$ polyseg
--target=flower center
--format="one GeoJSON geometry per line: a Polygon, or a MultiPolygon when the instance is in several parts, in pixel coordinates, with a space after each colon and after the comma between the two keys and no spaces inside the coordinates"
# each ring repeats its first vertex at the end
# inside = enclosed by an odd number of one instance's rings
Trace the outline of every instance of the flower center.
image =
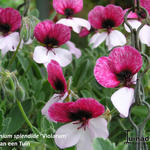
{"type": "Polygon", "coordinates": [[[1,31],[4,35],[7,34],[10,30],[10,26],[7,24],[0,24],[0,33],[1,31]]]}
{"type": "Polygon", "coordinates": [[[73,121],[78,121],[73,124],[77,124],[81,123],[81,125],[78,129],[82,128],[83,126],[85,130],[86,128],[87,123],[88,125],[88,121],[91,117],[92,119],[92,113],[87,111],[79,110],[76,112],[70,112],[69,118],[73,121]]]}
{"type": "Polygon", "coordinates": [[[113,20],[109,19],[105,20],[102,22],[102,27],[108,29],[110,29],[115,26],[115,22],[113,20]]]}
{"type": "Polygon", "coordinates": [[[127,70],[125,70],[117,74],[116,75],[118,80],[124,84],[124,85],[129,86],[131,83],[130,82],[132,78],[132,76],[133,76],[131,71],[127,70]]]}
{"type": "Polygon", "coordinates": [[[73,9],[69,8],[66,8],[64,11],[64,13],[66,17],[70,17],[73,16],[74,12],[73,9]]]}
{"type": "Polygon", "coordinates": [[[65,88],[63,83],[60,79],[56,79],[54,84],[56,89],[57,90],[61,92],[64,92],[65,88]]]}
{"type": "Polygon", "coordinates": [[[48,49],[51,49],[58,46],[58,41],[54,38],[52,38],[46,37],[44,41],[44,43],[48,49]]]}

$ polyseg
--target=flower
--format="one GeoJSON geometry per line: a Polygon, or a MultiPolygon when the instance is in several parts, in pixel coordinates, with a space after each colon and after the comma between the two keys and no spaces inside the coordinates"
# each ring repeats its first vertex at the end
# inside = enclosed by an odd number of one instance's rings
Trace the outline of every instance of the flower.
{"type": "Polygon", "coordinates": [[[15,51],[19,43],[20,39],[19,33],[18,31],[20,30],[21,26],[21,17],[20,13],[16,10],[12,8],[1,8],[0,11],[0,48],[2,51],[2,55],[4,55],[9,51],[15,51]]]}
{"type": "Polygon", "coordinates": [[[121,115],[126,117],[128,116],[128,112],[131,105],[134,101],[134,91],[133,86],[136,82],[137,74],[141,68],[142,66],[142,58],[140,53],[134,48],[130,46],[126,46],[122,47],[114,48],[112,52],[109,55],[109,57],[100,57],[97,61],[94,70],[94,75],[98,83],[103,86],[107,88],[114,88],[119,86],[120,85],[124,86],[121,88],[112,95],[111,100],[114,105],[120,113],[121,115]]]}
{"type": "Polygon", "coordinates": [[[66,98],[68,95],[67,84],[63,74],[62,68],[60,67],[59,63],[53,60],[50,60],[52,61],[48,64],[47,68],[48,76],[48,80],[51,85],[55,90],[59,91],[59,93],[58,94],[54,94],[46,104],[43,108],[42,110],[42,114],[46,116],[46,118],[50,121],[51,121],[53,120],[48,117],[48,110],[51,105],[56,102],[63,102],[66,98]]]}
{"type": "Polygon", "coordinates": [[[106,45],[107,45],[109,50],[116,46],[121,46],[125,44],[126,43],[126,39],[124,35],[119,31],[117,30],[113,30],[113,28],[120,26],[123,22],[124,13],[122,8],[118,6],[112,5],[114,4],[110,4],[105,7],[101,6],[97,6],[89,12],[88,17],[88,19],[92,27],[96,29],[100,29],[102,30],[101,33],[98,33],[94,34],[90,40],[90,44],[93,44],[93,48],[94,48],[98,47],[106,38],[106,45]]]}
{"type": "MultiPolygon", "coordinates": [[[[142,43],[148,45],[146,46],[150,46],[150,27],[149,25],[145,25],[140,29],[139,34],[139,38],[142,43]]],[[[127,17],[131,19],[129,20],[128,21],[128,22],[132,28],[137,30],[140,26],[142,24],[141,21],[142,17],[140,19],[137,14],[131,11],[128,15],[127,17]]],[[[127,25],[125,23],[124,26],[127,32],[131,32],[127,25]]],[[[125,11],[126,12],[128,9],[125,10],[125,11]]],[[[141,15],[143,16],[145,15],[141,15]]]]}
{"type": "Polygon", "coordinates": [[[60,24],[56,24],[49,20],[47,20],[37,24],[34,30],[34,35],[36,39],[40,42],[42,46],[37,46],[34,51],[33,58],[37,63],[43,63],[46,67],[50,60],[52,59],[57,61],[60,65],[64,67],[71,63],[72,59],[72,55],[71,52],[65,49],[59,47],[69,41],[71,37],[71,33],[70,28],[64,25],[60,24]]]}
{"type": "Polygon", "coordinates": [[[62,14],[60,15],[64,15],[66,16],[66,20],[65,18],[61,19],[56,23],[58,23],[66,25],[70,27],[72,27],[73,31],[77,33],[79,33],[81,29],[81,27],[84,27],[88,29],[89,30],[90,30],[90,26],[91,27],[88,21],[84,19],[75,17],[73,17],[73,15],[81,11],[83,7],[83,0],[53,0],[53,6],[57,13],[62,14]]]}
{"type": "Polygon", "coordinates": [[[68,123],[61,127],[56,131],[55,135],[63,135],[66,137],[64,138],[55,138],[55,141],[56,145],[62,149],[76,145],[77,149],[78,150],[93,150],[92,143],[93,139],[98,137],[107,138],[109,133],[108,134],[107,125],[107,121],[103,118],[101,116],[104,112],[104,106],[94,99],[92,98],[81,98],[76,101],[77,102],[59,103],[55,103],[48,109],[49,117],[58,122],[64,123],[68,123]]]}
{"type": "Polygon", "coordinates": [[[150,15],[150,1],[148,0],[140,0],[140,5],[145,8],[148,12],[150,15]]]}

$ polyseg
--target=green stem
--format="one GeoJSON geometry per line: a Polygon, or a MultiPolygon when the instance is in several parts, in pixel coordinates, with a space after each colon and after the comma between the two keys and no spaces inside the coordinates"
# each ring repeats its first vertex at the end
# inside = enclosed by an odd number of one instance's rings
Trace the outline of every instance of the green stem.
{"type": "Polygon", "coordinates": [[[23,117],[30,128],[33,129],[33,127],[26,114],[27,113],[25,113],[20,101],[19,100],[15,100],[17,101],[17,104],[20,110],[23,117]]]}
{"type": "Polygon", "coordinates": [[[12,64],[19,50],[19,49],[22,39],[20,37],[20,40],[16,50],[13,56],[8,65],[8,67],[12,64]]]}

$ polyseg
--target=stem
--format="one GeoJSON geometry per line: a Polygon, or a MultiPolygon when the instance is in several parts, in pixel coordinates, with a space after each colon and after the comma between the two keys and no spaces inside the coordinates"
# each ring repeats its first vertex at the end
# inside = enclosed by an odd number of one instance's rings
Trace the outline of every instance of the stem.
{"type": "Polygon", "coordinates": [[[33,129],[33,127],[26,114],[24,111],[24,110],[20,101],[17,99],[16,102],[17,100],[17,104],[19,108],[24,119],[30,128],[33,129]]]}
{"type": "Polygon", "coordinates": [[[19,50],[19,49],[22,39],[20,37],[20,40],[15,52],[8,65],[8,67],[12,64],[19,50]]]}
{"type": "Polygon", "coordinates": [[[24,0],[25,5],[23,13],[23,16],[27,16],[28,11],[30,2],[30,0],[24,0]]]}

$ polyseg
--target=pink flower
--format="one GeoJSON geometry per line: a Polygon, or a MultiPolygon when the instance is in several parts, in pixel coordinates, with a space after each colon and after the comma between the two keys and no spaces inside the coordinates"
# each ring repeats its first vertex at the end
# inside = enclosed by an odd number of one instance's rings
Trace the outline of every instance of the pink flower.
{"type": "Polygon", "coordinates": [[[84,37],[88,35],[89,33],[90,35],[90,31],[85,28],[82,28],[79,34],[80,37],[84,37]]]}
{"type": "MultiPolygon", "coordinates": [[[[140,30],[139,34],[139,38],[142,43],[148,45],[146,46],[150,46],[150,26],[148,25],[144,25],[140,30]]],[[[136,29],[137,30],[140,26],[142,23],[141,24],[141,19],[142,18],[138,19],[138,15],[136,13],[132,12],[130,12],[127,17],[131,20],[128,20],[128,22],[132,28],[132,29],[136,29]]],[[[125,23],[124,25],[125,29],[127,32],[131,32],[127,25],[125,23]]],[[[125,11],[127,11],[126,9],[125,11]]]]}
{"type": "Polygon", "coordinates": [[[94,138],[101,137],[106,138],[108,137],[107,122],[101,115],[104,113],[104,106],[94,99],[92,98],[81,98],[76,101],[77,102],[59,103],[55,103],[48,109],[49,115],[49,117],[58,122],[64,123],[68,123],[58,129],[55,134],[58,135],[63,135],[66,137],[64,138],[55,138],[55,142],[59,148],[60,147],[62,149],[76,145],[77,149],[78,150],[93,150],[92,143],[94,138]]]}
{"type": "Polygon", "coordinates": [[[21,17],[20,13],[16,10],[12,8],[4,8],[6,9],[1,8],[0,11],[0,34],[1,32],[0,39],[0,48],[2,51],[2,55],[5,55],[9,50],[11,51],[15,51],[19,43],[20,38],[19,35],[18,31],[20,30],[21,26],[21,17]]]}
{"type": "Polygon", "coordinates": [[[59,62],[57,62],[53,60],[50,60],[52,61],[48,64],[47,68],[48,76],[48,80],[51,85],[55,90],[59,91],[59,93],[58,94],[54,94],[51,98],[46,104],[43,108],[42,110],[42,114],[46,116],[46,118],[50,121],[51,121],[53,120],[48,117],[48,110],[50,106],[54,103],[59,102],[63,102],[66,98],[68,95],[67,84],[65,79],[63,73],[62,69],[58,63],[59,62]]]}
{"type": "Polygon", "coordinates": [[[71,63],[72,59],[71,51],[70,53],[68,50],[61,48],[57,48],[60,46],[64,44],[68,41],[69,41],[71,37],[71,33],[70,28],[64,25],[60,24],[55,24],[51,21],[48,20],[41,22],[38,24],[36,26],[34,30],[34,35],[36,39],[40,42],[42,46],[37,46],[34,51],[33,58],[37,63],[42,63],[45,65],[47,65],[50,61],[51,59],[56,60],[62,67],[66,66],[71,63]]]}
{"type": "Polygon", "coordinates": [[[137,50],[130,46],[125,46],[123,47],[119,47],[114,49],[109,55],[109,57],[101,57],[97,60],[96,65],[94,69],[94,75],[98,83],[103,86],[107,88],[112,88],[117,87],[120,85],[124,86],[123,87],[113,94],[111,98],[112,102],[114,105],[123,116],[127,117],[130,106],[134,101],[134,96],[133,98],[134,93],[134,89],[132,87],[136,82],[136,73],[138,73],[142,66],[142,58],[140,54],[137,50]]]}
{"type": "Polygon", "coordinates": [[[83,0],[53,0],[53,6],[57,13],[64,15],[67,17],[71,17],[75,14],[81,11],[83,7],[83,0]]]}
{"type": "Polygon", "coordinates": [[[116,27],[120,26],[123,22],[124,13],[121,7],[110,4],[105,7],[101,6],[97,6],[89,12],[88,17],[88,19],[93,28],[98,29],[103,29],[106,31],[102,31],[104,32],[94,34],[90,41],[90,44],[93,44],[93,48],[94,48],[98,47],[106,38],[106,45],[108,46],[109,50],[116,46],[123,45],[126,43],[126,39],[124,35],[119,31],[115,30],[112,29],[115,27],[116,27]]]}
{"type": "Polygon", "coordinates": [[[140,0],[140,5],[145,8],[148,12],[150,15],[150,1],[148,0],[140,0]]]}
{"type": "Polygon", "coordinates": [[[90,30],[90,26],[91,27],[88,21],[84,19],[75,17],[73,17],[73,15],[81,11],[83,7],[83,0],[53,0],[53,6],[57,13],[62,14],[60,15],[64,15],[66,16],[66,20],[65,18],[63,19],[61,19],[56,23],[63,24],[72,28],[74,32],[79,33],[81,29],[81,27],[84,27],[88,29],[89,30],[90,30]]]}

